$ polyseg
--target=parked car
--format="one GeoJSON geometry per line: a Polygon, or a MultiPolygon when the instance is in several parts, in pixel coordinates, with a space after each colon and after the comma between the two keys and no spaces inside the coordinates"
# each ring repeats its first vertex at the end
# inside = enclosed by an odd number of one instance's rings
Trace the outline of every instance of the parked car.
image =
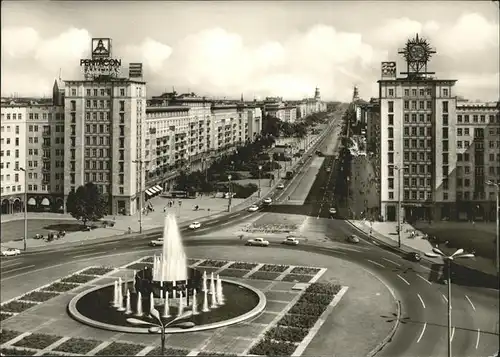
{"type": "Polygon", "coordinates": [[[13,248],[8,248],[5,250],[1,250],[1,256],[16,256],[21,254],[21,251],[19,249],[13,248]]]}
{"type": "Polygon", "coordinates": [[[150,241],[149,245],[154,247],[163,245],[163,238],[160,238],[150,241]]]}
{"type": "Polygon", "coordinates": [[[358,236],[354,235],[349,235],[351,236],[346,237],[346,240],[347,242],[356,244],[360,242],[360,240],[358,236]]]}
{"type": "Polygon", "coordinates": [[[245,245],[250,246],[258,246],[265,247],[269,246],[269,241],[265,240],[262,238],[255,238],[253,239],[249,239],[246,243],[245,245]]]}
{"type": "Polygon", "coordinates": [[[270,198],[265,198],[263,202],[264,202],[264,204],[270,205],[272,203],[272,199],[270,198]]]}
{"type": "Polygon", "coordinates": [[[285,238],[282,242],[282,244],[289,245],[295,245],[295,246],[299,244],[299,240],[297,238],[291,237],[287,237],[289,238],[285,238]]]}
{"type": "Polygon", "coordinates": [[[337,213],[335,208],[331,207],[329,210],[330,215],[335,215],[337,213]]]}
{"type": "Polygon", "coordinates": [[[259,206],[255,205],[251,205],[248,209],[249,212],[255,212],[259,210],[259,206]]]}
{"type": "Polygon", "coordinates": [[[327,169],[326,167],[326,172],[331,172],[331,168],[329,166],[327,169]]]}
{"type": "Polygon", "coordinates": [[[193,229],[191,230],[197,229],[201,227],[201,223],[197,222],[194,222],[189,225],[189,229],[193,229]]]}
{"type": "Polygon", "coordinates": [[[277,189],[284,189],[284,185],[285,184],[281,183],[277,185],[277,189]]]}
{"type": "Polygon", "coordinates": [[[419,253],[415,252],[409,252],[408,254],[407,252],[406,259],[407,259],[414,262],[419,262],[421,259],[421,255],[419,253]]]}

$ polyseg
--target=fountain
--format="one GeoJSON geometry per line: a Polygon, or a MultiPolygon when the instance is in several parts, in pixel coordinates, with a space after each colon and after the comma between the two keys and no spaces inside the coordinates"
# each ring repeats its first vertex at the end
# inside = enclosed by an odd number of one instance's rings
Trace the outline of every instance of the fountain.
{"type": "Polygon", "coordinates": [[[132,314],[131,303],[130,291],[131,290],[127,289],[126,300],[126,309],[125,313],[128,315],[132,314]]]}

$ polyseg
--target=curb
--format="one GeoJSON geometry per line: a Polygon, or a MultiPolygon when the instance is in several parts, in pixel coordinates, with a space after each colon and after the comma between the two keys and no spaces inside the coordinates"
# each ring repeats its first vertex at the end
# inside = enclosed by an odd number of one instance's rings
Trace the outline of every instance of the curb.
{"type": "Polygon", "coordinates": [[[401,315],[401,304],[399,300],[396,300],[397,310],[396,322],[393,327],[389,333],[380,344],[376,346],[367,356],[368,357],[372,357],[374,356],[382,350],[392,339],[398,327],[399,327],[401,315]]]}

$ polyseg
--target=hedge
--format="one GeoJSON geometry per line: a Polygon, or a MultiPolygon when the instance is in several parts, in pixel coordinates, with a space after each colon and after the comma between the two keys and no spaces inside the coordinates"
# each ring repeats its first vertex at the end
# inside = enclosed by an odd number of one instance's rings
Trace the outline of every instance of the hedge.
{"type": "Polygon", "coordinates": [[[91,340],[87,339],[75,338],[73,337],[63,343],[55,348],[53,349],[56,351],[79,354],[85,354],[89,352],[101,343],[101,341],[91,340]]]}
{"type": "Polygon", "coordinates": [[[5,356],[29,356],[33,355],[38,352],[24,349],[5,348],[1,348],[3,349],[0,349],[0,353],[5,356]]]}
{"type": "Polygon", "coordinates": [[[21,334],[21,332],[14,331],[14,330],[3,329],[1,330],[0,339],[0,345],[5,343],[13,339],[21,334]]]}
{"type": "Polygon", "coordinates": [[[101,276],[111,272],[115,269],[114,268],[104,267],[91,267],[79,273],[80,274],[92,275],[96,275],[101,276]]]}
{"type": "Polygon", "coordinates": [[[302,328],[312,328],[318,319],[316,316],[304,315],[300,315],[287,313],[278,323],[278,325],[282,326],[286,326],[302,328]]]}
{"type": "Polygon", "coordinates": [[[15,300],[1,306],[1,310],[8,312],[20,313],[28,309],[37,305],[39,305],[33,302],[26,302],[15,300]]]}
{"type": "Polygon", "coordinates": [[[286,274],[282,280],[283,281],[290,282],[294,282],[296,281],[302,283],[307,283],[314,277],[312,276],[304,275],[290,274],[286,274]]]}
{"type": "Polygon", "coordinates": [[[250,349],[249,354],[261,355],[274,356],[289,356],[296,350],[297,346],[293,343],[281,341],[274,341],[267,338],[264,338],[257,344],[250,349]]]}
{"type": "Polygon", "coordinates": [[[306,293],[317,294],[324,294],[332,296],[336,295],[340,290],[341,290],[342,286],[336,284],[330,283],[313,283],[307,287],[305,291],[306,293]]]}
{"type": "Polygon", "coordinates": [[[46,291],[65,292],[69,291],[76,288],[80,286],[79,284],[71,283],[64,283],[56,282],[52,284],[51,285],[44,288],[42,290],[46,291]]]}
{"type": "Polygon", "coordinates": [[[301,303],[296,303],[289,311],[289,313],[294,314],[308,315],[318,317],[324,312],[327,306],[325,305],[315,305],[303,302],[301,303]]]}
{"type": "Polygon", "coordinates": [[[197,265],[201,267],[203,266],[210,267],[217,267],[219,268],[223,266],[229,262],[226,261],[212,260],[208,259],[197,265]]]}
{"type": "Polygon", "coordinates": [[[37,349],[43,349],[54,343],[63,337],[58,336],[43,334],[36,333],[26,336],[12,345],[16,346],[37,349]]]}
{"type": "Polygon", "coordinates": [[[96,277],[87,275],[83,275],[75,274],[68,277],[61,279],[61,282],[65,282],[74,283],[83,284],[96,279],[96,277]]]}
{"type": "MultiPolygon", "coordinates": [[[[165,349],[165,356],[186,356],[189,354],[190,350],[180,349],[178,349],[167,347],[165,349]]],[[[148,356],[161,356],[161,347],[156,347],[156,348],[150,351],[147,355],[148,356]]]]}
{"type": "Polygon", "coordinates": [[[304,267],[296,267],[292,269],[290,273],[293,274],[314,275],[315,275],[321,270],[320,268],[304,267]]]}
{"type": "Polygon", "coordinates": [[[97,352],[96,355],[103,356],[112,356],[121,355],[130,356],[134,356],[140,351],[146,347],[146,346],[138,344],[123,343],[117,342],[113,342],[103,349],[97,352]]]}
{"type": "Polygon", "coordinates": [[[238,262],[235,262],[228,267],[231,269],[235,269],[250,270],[254,269],[258,264],[256,263],[238,262]]]}
{"type": "Polygon", "coordinates": [[[293,327],[278,326],[272,328],[265,333],[266,338],[275,340],[291,342],[300,342],[308,335],[309,329],[293,327]]]}
{"type": "Polygon", "coordinates": [[[279,265],[269,264],[265,264],[257,271],[262,272],[271,272],[282,273],[288,269],[290,267],[287,265],[279,265]]]}
{"type": "Polygon", "coordinates": [[[39,302],[44,302],[53,298],[59,296],[59,293],[49,292],[37,291],[35,291],[24,295],[20,298],[18,299],[22,300],[25,300],[39,302]]]}

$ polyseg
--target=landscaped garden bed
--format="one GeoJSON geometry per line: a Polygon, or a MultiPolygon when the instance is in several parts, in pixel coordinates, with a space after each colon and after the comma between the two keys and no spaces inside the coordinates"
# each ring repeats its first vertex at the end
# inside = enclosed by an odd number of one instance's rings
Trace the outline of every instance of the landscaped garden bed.
{"type": "Polygon", "coordinates": [[[58,354],[54,352],[47,352],[42,355],[43,356],[64,356],[64,354],[63,353],[59,354],[58,354]]]}
{"type": "Polygon", "coordinates": [[[4,348],[3,348],[1,350],[0,348],[0,353],[4,356],[29,356],[33,355],[38,352],[25,349],[4,348]]]}
{"type": "Polygon", "coordinates": [[[312,275],[314,276],[315,275],[321,270],[320,268],[304,267],[296,267],[292,269],[291,274],[295,274],[312,275]]]}
{"type": "Polygon", "coordinates": [[[115,269],[114,268],[106,267],[91,267],[79,273],[79,274],[94,275],[101,276],[111,272],[115,269]]]}
{"type": "Polygon", "coordinates": [[[306,288],[305,293],[316,294],[324,294],[329,295],[333,297],[334,296],[340,291],[342,287],[340,285],[328,283],[313,283],[306,288]]]}
{"type": "Polygon", "coordinates": [[[307,335],[309,331],[309,329],[294,327],[281,326],[277,326],[272,328],[265,333],[265,337],[269,339],[288,342],[293,342],[297,343],[302,341],[307,335]]]}
{"type": "Polygon", "coordinates": [[[24,295],[20,298],[19,299],[21,300],[39,302],[44,302],[53,298],[59,296],[59,293],[51,292],[35,291],[24,295]]]}
{"type": "Polygon", "coordinates": [[[13,316],[13,315],[2,312],[0,312],[0,321],[3,321],[13,316]]]}
{"type": "Polygon", "coordinates": [[[89,352],[101,343],[101,341],[92,340],[77,338],[71,338],[60,345],[53,349],[56,351],[59,351],[69,353],[82,354],[86,354],[89,352]]]}
{"type": "Polygon", "coordinates": [[[305,303],[317,305],[329,305],[332,300],[332,296],[324,294],[318,294],[304,293],[299,299],[296,303],[305,303]]]}
{"type": "Polygon", "coordinates": [[[192,265],[198,262],[199,261],[201,260],[199,259],[188,259],[188,265],[192,265]]]}
{"type": "Polygon", "coordinates": [[[57,341],[63,337],[51,335],[34,333],[30,335],[26,336],[12,345],[19,347],[24,347],[36,349],[43,349],[49,346],[57,341]]]}
{"type": "Polygon", "coordinates": [[[152,268],[153,264],[151,263],[135,263],[126,267],[127,269],[134,270],[142,270],[146,267],[148,267],[152,268]]]}
{"type": "Polygon", "coordinates": [[[239,262],[235,262],[228,267],[231,269],[236,269],[247,270],[251,270],[255,268],[258,264],[256,263],[239,262]]]}
{"type": "Polygon", "coordinates": [[[265,264],[257,271],[260,272],[269,272],[282,273],[290,267],[286,265],[279,265],[269,264],[265,264]]]}
{"type": "Polygon", "coordinates": [[[287,313],[278,323],[278,325],[282,326],[286,326],[302,328],[307,328],[309,329],[313,327],[317,320],[317,317],[308,315],[300,315],[287,313]]]}
{"type": "Polygon", "coordinates": [[[328,305],[322,305],[310,304],[306,302],[299,302],[301,303],[296,303],[288,312],[292,314],[307,315],[318,317],[324,312],[327,306],[328,305]]]}
{"type": "Polygon", "coordinates": [[[101,356],[134,356],[140,351],[146,347],[146,346],[138,344],[123,343],[117,342],[113,342],[103,349],[97,352],[96,355],[101,356]]]}
{"type": "Polygon", "coordinates": [[[154,257],[147,257],[143,259],[142,258],[141,263],[153,263],[153,261],[154,257]]]}
{"type": "Polygon", "coordinates": [[[282,281],[291,282],[307,283],[314,277],[312,276],[307,275],[287,274],[287,275],[286,274],[282,280],[282,281]]]}
{"type": "Polygon", "coordinates": [[[227,264],[227,261],[213,260],[208,259],[206,260],[199,264],[200,267],[215,267],[219,268],[227,264]]]}
{"type": "Polygon", "coordinates": [[[282,274],[280,273],[268,272],[264,272],[258,271],[249,276],[250,279],[269,280],[274,280],[282,274]]]}
{"type": "Polygon", "coordinates": [[[96,277],[87,275],[86,275],[75,274],[68,277],[61,279],[61,282],[63,282],[83,284],[96,279],[96,277]]]}
{"type": "Polygon", "coordinates": [[[22,333],[13,330],[3,329],[1,330],[0,339],[0,345],[5,343],[13,339],[21,334],[22,333]]]}
{"type": "Polygon", "coordinates": [[[249,272],[245,270],[227,269],[225,269],[219,273],[221,276],[232,277],[242,277],[249,272]]]}
{"type": "Polygon", "coordinates": [[[249,354],[259,355],[276,356],[289,356],[297,349],[297,345],[293,343],[281,341],[276,341],[266,338],[264,338],[258,343],[250,349],[249,354]]]}
{"type": "Polygon", "coordinates": [[[79,284],[71,283],[64,283],[56,282],[42,289],[43,291],[56,292],[66,292],[76,288],[80,286],[79,284]]]}
{"type": "Polygon", "coordinates": [[[239,356],[234,354],[229,354],[217,352],[203,351],[200,352],[196,355],[199,356],[215,356],[213,357],[219,356],[228,357],[239,356]]]}
{"type": "MultiPolygon", "coordinates": [[[[166,347],[165,350],[165,356],[186,356],[188,355],[190,351],[188,350],[181,349],[177,349],[166,347]]],[[[161,356],[161,347],[157,347],[147,353],[147,356],[161,356]]]]}
{"type": "Polygon", "coordinates": [[[2,306],[1,305],[1,310],[8,312],[20,313],[37,305],[36,303],[15,300],[10,302],[9,302],[2,306]]]}

